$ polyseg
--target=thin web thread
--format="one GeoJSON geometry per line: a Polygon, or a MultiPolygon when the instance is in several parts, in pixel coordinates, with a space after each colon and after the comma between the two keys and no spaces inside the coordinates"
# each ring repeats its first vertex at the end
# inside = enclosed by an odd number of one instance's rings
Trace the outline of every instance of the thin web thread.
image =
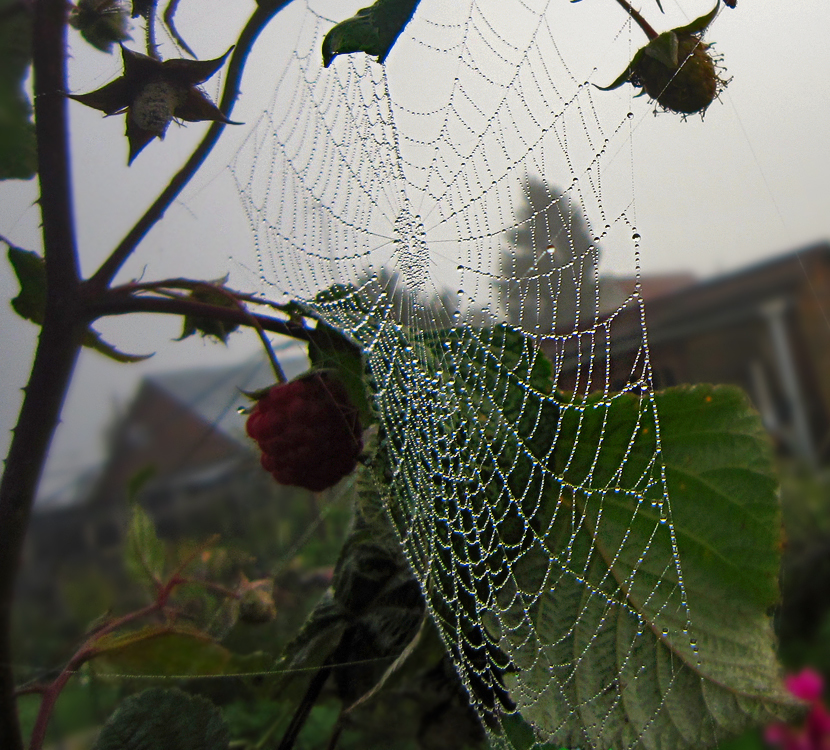
{"type": "Polygon", "coordinates": [[[439,630],[482,718],[499,720],[517,709],[543,739],[593,746],[610,732],[634,748],[665,707],[665,698],[627,732],[615,729],[624,683],[637,684],[642,644],[648,627],[681,637],[691,622],[667,494],[639,286],[614,309],[603,309],[598,263],[623,258],[640,275],[631,180],[619,155],[631,144],[631,114],[596,101],[592,86],[575,75],[560,25],[568,18],[557,4],[473,4],[460,8],[424,2],[384,68],[363,55],[341,56],[326,70],[320,64],[320,44],[332,22],[308,6],[296,26],[295,47],[278,72],[274,97],[231,164],[254,236],[260,280],[270,294],[303,301],[362,346],[376,389],[376,412],[388,446],[391,478],[379,487],[439,630]],[[634,395],[640,399],[615,472],[604,473],[600,460],[605,420],[616,400],[634,395]],[[640,344],[626,383],[611,382],[612,334],[628,308],[638,311],[640,344]],[[574,395],[558,401],[534,376],[543,354],[551,358],[553,387],[574,395]],[[620,497],[631,503],[631,517],[610,547],[597,541],[614,532],[620,497]],[[635,444],[650,429],[652,456],[631,477],[635,444]],[[579,454],[580,436],[601,420],[592,461],[579,454]],[[600,668],[613,631],[621,654],[614,671],[600,668]],[[632,550],[632,529],[654,514],[655,520],[640,549],[632,550]],[[318,292],[338,284],[343,291],[333,302],[316,300],[318,292]],[[541,518],[546,496],[562,493],[550,517],[541,518]],[[656,565],[660,574],[652,585],[640,570],[656,565]],[[550,538],[554,532],[566,535],[555,550],[550,538]],[[599,390],[600,399],[588,406],[582,399],[599,390]],[[502,681],[508,688],[513,707],[498,689],[502,681]],[[628,600],[633,591],[642,599],[635,609],[628,600]],[[551,428],[551,412],[560,413],[558,427],[551,428]]]}

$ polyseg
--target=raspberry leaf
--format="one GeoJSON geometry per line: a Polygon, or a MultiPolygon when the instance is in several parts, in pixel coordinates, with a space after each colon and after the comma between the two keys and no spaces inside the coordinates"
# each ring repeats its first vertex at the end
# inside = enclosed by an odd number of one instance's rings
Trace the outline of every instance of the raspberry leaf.
{"type": "Polygon", "coordinates": [[[110,633],[95,642],[96,658],[92,666],[103,674],[115,672],[122,675],[205,676],[253,672],[268,669],[274,660],[263,652],[242,656],[233,653],[206,634],[191,627],[154,624],[135,631],[110,633]]]}
{"type": "MultiPolygon", "coordinates": [[[[18,316],[42,326],[46,307],[46,269],[44,259],[36,253],[10,245],[8,256],[20,284],[20,292],[11,302],[12,307],[18,316]]],[[[132,355],[124,353],[102,340],[98,333],[90,328],[84,334],[82,342],[84,346],[91,348],[118,362],[129,363],[143,361],[153,355],[132,355]]]]}
{"type": "Polygon", "coordinates": [[[169,690],[153,688],[125,700],[104,726],[93,750],[227,750],[230,737],[219,710],[208,700],[199,696],[194,696],[177,689],[169,690]]]}
{"type": "Polygon", "coordinates": [[[411,19],[420,0],[377,0],[371,7],[360,9],[356,15],[341,22],[331,29],[324,38],[322,49],[324,67],[328,67],[337,55],[357,52],[361,51],[377,57],[379,63],[383,63],[398,37],[411,19]]]}
{"type": "Polygon", "coordinates": [[[37,156],[34,125],[31,120],[32,107],[25,92],[25,82],[31,61],[32,15],[29,5],[13,0],[0,0],[0,114],[0,180],[13,179],[30,179],[35,175],[37,167],[37,156]]]}
{"type": "Polygon", "coordinates": [[[151,518],[138,503],[133,502],[131,508],[131,517],[128,529],[124,553],[125,567],[133,580],[150,589],[155,596],[157,587],[162,583],[167,554],[164,544],[158,537],[151,518]]]}

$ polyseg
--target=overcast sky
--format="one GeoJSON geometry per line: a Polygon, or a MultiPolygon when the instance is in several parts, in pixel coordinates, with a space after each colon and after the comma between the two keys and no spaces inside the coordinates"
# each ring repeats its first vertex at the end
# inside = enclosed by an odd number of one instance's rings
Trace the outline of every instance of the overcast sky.
{"type": "MultiPolygon", "coordinates": [[[[605,184],[606,198],[627,197],[641,237],[639,261],[644,274],[687,270],[706,278],[830,237],[830,57],[826,37],[830,11],[826,0],[803,0],[786,4],[739,0],[735,10],[725,8],[706,35],[723,57],[731,83],[703,120],[694,115],[685,123],[668,114],[655,115],[646,98],[631,100],[631,86],[602,95],[603,106],[630,108],[634,115],[618,158],[629,185],[605,184]]],[[[157,354],[141,365],[117,365],[92,352],[83,352],[48,469],[48,489],[53,489],[103,454],[102,429],[129,400],[139,379],[147,373],[203,364],[233,363],[257,351],[255,336],[238,334],[227,348],[196,340],[171,344],[181,329],[178,320],[144,316],[101,322],[97,327],[110,342],[129,352],[157,354]]],[[[98,112],[70,103],[79,241],[85,274],[94,271],[202,135],[204,126],[172,127],[163,143],[153,142],[128,171],[122,118],[102,119],[98,112]]],[[[230,271],[234,282],[254,291],[261,288],[252,238],[228,163],[233,160],[250,128],[228,128],[220,147],[134,257],[120,278],[186,276],[218,279],[230,271]]],[[[614,0],[584,0],[575,6],[564,0],[549,3],[551,33],[577,79],[609,84],[626,65],[626,55],[646,42],[639,30],[622,31],[626,17],[614,0]],[[597,49],[582,49],[584,29],[595,29],[597,49]],[[570,20],[583,31],[571,30],[570,20]]],[[[34,350],[36,328],[12,315],[5,304],[0,312],[5,355],[0,362],[0,452],[5,454],[34,350]]],[[[234,0],[183,0],[177,15],[179,28],[201,58],[213,58],[225,52],[253,4],[234,0]]],[[[274,59],[290,40],[305,4],[297,0],[264,34],[250,62],[235,117],[251,123],[267,105],[280,67],[274,59]]],[[[0,233],[26,249],[39,249],[34,183],[0,183],[0,233]]],[[[118,75],[121,61],[74,43],[70,87],[77,92],[95,89],[118,75]]],[[[642,0],[641,10],[659,31],[681,25],[711,9],[710,0],[663,0],[666,16],[660,15],[653,0],[642,0]]],[[[418,45],[408,34],[429,28],[413,22],[387,60],[391,90],[404,96],[418,45]]],[[[607,248],[606,271],[631,275],[635,265],[629,252],[615,262],[613,248],[607,248]]],[[[367,1],[328,3],[330,16],[344,19],[367,1]]],[[[18,291],[9,268],[0,272],[0,297],[10,299],[18,291]]],[[[504,3],[480,2],[480,15],[498,25],[504,3]]],[[[417,13],[438,17],[425,0],[417,13]]],[[[205,85],[211,96],[217,94],[219,78],[205,85]]]]}

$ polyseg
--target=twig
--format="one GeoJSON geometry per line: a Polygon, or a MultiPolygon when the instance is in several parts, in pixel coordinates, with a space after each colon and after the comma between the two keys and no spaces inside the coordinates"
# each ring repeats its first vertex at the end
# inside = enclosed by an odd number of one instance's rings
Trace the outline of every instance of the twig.
{"type": "Polygon", "coordinates": [[[627,0],[617,0],[617,1],[640,27],[651,41],[659,36],[652,26],[645,20],[643,16],[628,3],[627,0]]]}
{"type": "MultiPolygon", "coordinates": [[[[186,163],[172,179],[156,200],[123,239],[85,286],[85,293],[92,298],[107,287],[140,242],[163,215],[204,161],[214,146],[226,124],[216,120],[186,163]]],[[[270,21],[290,0],[273,0],[261,2],[248,20],[240,35],[229,62],[222,99],[218,108],[226,115],[230,115],[238,95],[243,68],[253,45],[261,32],[270,21]]]]}
{"type": "Polygon", "coordinates": [[[32,733],[29,750],[40,750],[45,739],[46,730],[57,700],[66,684],[82,665],[99,654],[99,649],[96,645],[102,637],[117,629],[155,613],[164,610],[174,589],[185,581],[175,573],[158,592],[155,601],[145,607],[113,620],[97,631],[78,649],[55,680],[41,691],[43,695],[32,733]]]}
{"type": "Polygon", "coordinates": [[[47,298],[43,324],[30,378],[0,484],[0,746],[5,750],[22,750],[22,740],[16,708],[11,643],[11,614],[14,584],[37,485],[78,354],[83,329],[78,323],[78,303],[79,269],[73,218],[67,119],[65,55],[68,5],[64,0],[38,0],[34,3],[33,44],[34,98],[36,137],[39,159],[39,177],[43,243],[47,281],[47,298]]]}
{"type": "Polygon", "coordinates": [[[186,297],[136,296],[114,295],[115,289],[100,300],[88,305],[86,309],[88,318],[92,319],[107,316],[134,313],[156,313],[204,317],[231,324],[250,326],[254,322],[266,330],[303,341],[311,341],[314,336],[314,330],[294,322],[248,312],[244,314],[237,309],[202,302],[186,297]]]}

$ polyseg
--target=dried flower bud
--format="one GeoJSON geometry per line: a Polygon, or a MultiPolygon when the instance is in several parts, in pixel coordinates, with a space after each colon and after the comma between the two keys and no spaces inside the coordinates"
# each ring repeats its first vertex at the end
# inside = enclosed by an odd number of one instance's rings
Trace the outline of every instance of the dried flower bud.
{"type": "Polygon", "coordinates": [[[703,113],[728,83],[720,78],[717,66],[710,53],[710,46],[702,41],[701,35],[713,20],[719,8],[717,4],[713,10],[689,24],[658,35],[649,27],[644,29],[650,36],[650,42],[638,51],[625,71],[609,87],[598,87],[604,90],[612,90],[628,82],[640,88],[667,110],[683,114],[703,113]]]}
{"type": "Polygon", "coordinates": [[[146,145],[156,137],[162,138],[173,119],[195,122],[209,120],[234,125],[217,107],[198,86],[217,72],[230,52],[216,59],[203,61],[198,60],[174,59],[162,61],[122,47],[124,72],[122,76],[101,88],[86,94],[68,95],[73,99],[110,115],[127,112],[126,134],[129,144],[129,160],[130,164],[146,145]]]}
{"type": "Polygon", "coordinates": [[[186,88],[165,80],[157,80],[149,83],[142,88],[136,96],[129,110],[129,116],[137,127],[163,138],[177,108],[183,102],[187,92],[186,88]]]}
{"type": "Polygon", "coordinates": [[[648,46],[635,67],[631,79],[632,83],[643,88],[646,93],[666,109],[677,113],[690,114],[705,111],[725,84],[718,76],[715,64],[708,51],[709,45],[702,42],[699,36],[691,34],[677,35],[671,44],[672,52],[677,51],[671,58],[652,52],[652,44],[662,41],[660,37],[648,46]]]}

